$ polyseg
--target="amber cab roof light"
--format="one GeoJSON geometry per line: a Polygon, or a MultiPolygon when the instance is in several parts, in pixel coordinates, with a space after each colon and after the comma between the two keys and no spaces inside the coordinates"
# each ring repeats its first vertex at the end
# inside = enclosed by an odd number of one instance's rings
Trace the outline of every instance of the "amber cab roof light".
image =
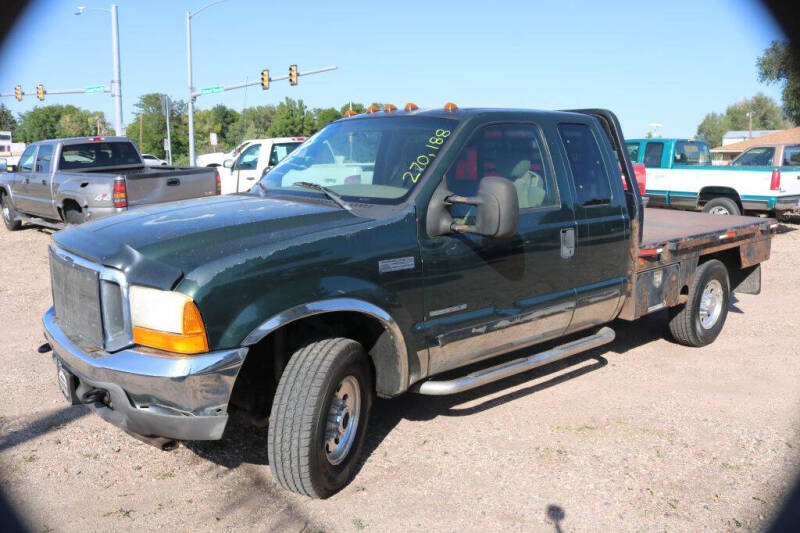
{"type": "Polygon", "coordinates": [[[371,105],[367,108],[366,113],[371,114],[377,113],[380,109],[378,106],[373,104],[374,105],[371,105]]]}
{"type": "Polygon", "coordinates": [[[450,112],[454,112],[458,110],[458,106],[451,102],[449,102],[445,104],[444,109],[445,111],[450,112]]]}
{"type": "Polygon", "coordinates": [[[344,117],[348,118],[354,116],[358,114],[359,113],[357,113],[351,109],[349,109],[344,113],[344,117]]]}
{"type": "Polygon", "coordinates": [[[419,108],[416,104],[412,102],[408,102],[403,109],[407,112],[418,110],[419,108]]]}
{"type": "Polygon", "coordinates": [[[395,111],[398,109],[395,105],[391,104],[385,104],[383,108],[383,111],[387,113],[390,113],[395,111]]]}

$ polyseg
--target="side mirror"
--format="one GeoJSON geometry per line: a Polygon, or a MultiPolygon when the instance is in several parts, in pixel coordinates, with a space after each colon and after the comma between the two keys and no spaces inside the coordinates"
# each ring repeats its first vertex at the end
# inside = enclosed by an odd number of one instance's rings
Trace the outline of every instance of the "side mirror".
{"type": "Polygon", "coordinates": [[[18,166],[16,165],[9,165],[7,166],[8,172],[17,172],[18,170],[18,166]]]}
{"type": "Polygon", "coordinates": [[[456,195],[447,190],[443,181],[434,194],[429,205],[426,225],[430,237],[454,233],[470,233],[497,238],[511,237],[516,233],[519,215],[519,203],[516,188],[510,180],[498,177],[486,177],[481,180],[477,196],[473,197],[465,197],[456,195]],[[471,225],[455,223],[448,209],[455,204],[464,204],[476,206],[475,222],[471,225]]]}
{"type": "Polygon", "coordinates": [[[223,163],[223,167],[226,168],[232,168],[233,164],[233,160],[231,159],[226,159],[223,163]]]}

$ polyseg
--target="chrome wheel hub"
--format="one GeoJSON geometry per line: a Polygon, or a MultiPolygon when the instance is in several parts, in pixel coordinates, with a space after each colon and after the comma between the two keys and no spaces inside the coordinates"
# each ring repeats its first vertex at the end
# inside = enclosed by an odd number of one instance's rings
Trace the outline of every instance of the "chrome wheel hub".
{"type": "Polygon", "coordinates": [[[340,381],[334,392],[327,418],[324,446],[328,461],[334,465],[340,464],[347,456],[355,440],[358,428],[361,406],[360,387],[357,379],[353,376],[348,376],[340,381]]]}
{"type": "Polygon", "coordinates": [[[701,296],[699,308],[699,316],[700,322],[703,328],[708,329],[712,328],[717,322],[722,312],[723,301],[724,303],[722,284],[717,280],[711,280],[705,287],[701,296]]]}
{"type": "Polygon", "coordinates": [[[710,209],[709,213],[713,215],[730,215],[730,214],[729,210],[725,207],[721,206],[716,206],[711,209],[710,209]]]}

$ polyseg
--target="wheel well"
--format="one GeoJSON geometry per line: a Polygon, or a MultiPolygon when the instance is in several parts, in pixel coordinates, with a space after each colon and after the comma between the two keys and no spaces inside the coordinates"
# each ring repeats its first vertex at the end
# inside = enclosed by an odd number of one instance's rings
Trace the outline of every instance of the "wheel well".
{"type": "Polygon", "coordinates": [[[346,337],[357,341],[363,346],[370,359],[376,391],[381,397],[397,394],[396,389],[403,378],[397,367],[397,359],[403,355],[397,353],[389,333],[378,319],[360,312],[336,311],[298,319],[272,332],[251,347],[235,383],[230,403],[249,412],[252,419],[264,422],[269,416],[273,397],[282,373],[291,355],[306,343],[326,337],[346,337]]]}
{"type": "Polygon", "coordinates": [[[65,212],[71,209],[75,209],[79,212],[82,212],[82,209],[79,203],[73,199],[65,199],[62,203],[62,211],[65,212]]]}
{"type": "Polygon", "coordinates": [[[703,206],[714,198],[723,197],[727,197],[734,201],[741,210],[742,208],[742,202],[736,190],[728,187],[722,187],[717,186],[713,187],[707,187],[701,190],[698,196],[698,206],[703,206]]]}

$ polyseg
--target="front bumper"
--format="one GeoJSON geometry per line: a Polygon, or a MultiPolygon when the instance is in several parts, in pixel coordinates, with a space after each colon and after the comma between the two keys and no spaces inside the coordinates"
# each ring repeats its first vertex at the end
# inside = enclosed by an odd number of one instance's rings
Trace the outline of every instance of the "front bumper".
{"type": "Polygon", "coordinates": [[[53,356],[79,380],[78,390],[82,395],[92,391],[106,392],[108,401],[93,403],[93,409],[105,420],[127,431],[148,437],[162,437],[179,440],[215,440],[221,438],[228,419],[227,408],[235,380],[247,353],[247,347],[213,352],[196,356],[166,357],[134,349],[126,349],[114,353],[85,351],[71,341],[61,329],[52,307],[43,317],[45,336],[53,350],[53,356]]]}

